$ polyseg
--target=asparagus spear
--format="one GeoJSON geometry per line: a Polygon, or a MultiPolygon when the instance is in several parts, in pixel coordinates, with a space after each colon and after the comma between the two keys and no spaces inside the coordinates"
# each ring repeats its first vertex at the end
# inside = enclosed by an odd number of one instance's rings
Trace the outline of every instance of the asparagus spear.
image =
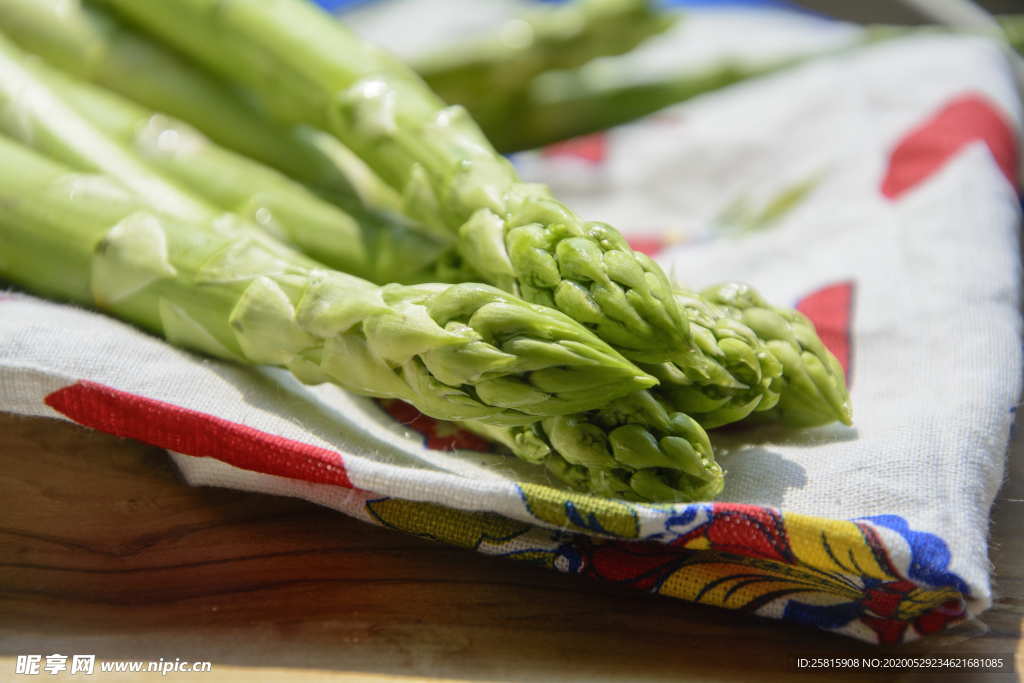
{"type": "Polygon", "coordinates": [[[735,310],[717,304],[697,293],[677,288],[675,295],[689,323],[695,341],[705,353],[714,358],[738,381],[733,385],[716,384],[688,376],[685,369],[673,363],[643,365],[644,369],[659,379],[660,384],[656,392],[673,410],[687,413],[707,429],[739,421],[756,412],[772,410],[779,401],[783,364],[771,351],[769,338],[762,338],[736,314],[735,310]]]}
{"type": "Polygon", "coordinates": [[[782,374],[773,382],[779,395],[777,405],[752,417],[769,420],[794,428],[818,426],[838,421],[848,425],[852,423],[852,412],[843,369],[836,358],[823,344],[810,320],[799,311],[771,306],[750,286],[739,283],[725,283],[702,291],[703,298],[722,307],[730,316],[746,325],[765,341],[769,351],[782,366],[782,374]]]}
{"type": "Polygon", "coordinates": [[[1024,15],[1020,14],[1013,14],[1011,15],[1000,15],[996,17],[1002,28],[1006,36],[1006,40],[1014,50],[1023,55],[1024,55],[1024,15]]]}
{"type": "Polygon", "coordinates": [[[332,382],[360,394],[405,400],[426,414],[442,419],[477,419],[500,424],[527,424],[539,418],[584,411],[655,383],[584,328],[557,312],[524,302],[485,284],[380,286],[322,267],[259,233],[222,222],[183,222],[156,214],[107,178],[78,174],[6,139],[0,141],[0,246],[6,258],[0,269],[0,277],[43,294],[97,307],[161,335],[173,343],[231,360],[285,366],[306,382],[332,382]]]}
{"type": "Polygon", "coordinates": [[[757,63],[740,60],[726,60],[698,72],[688,68],[650,70],[637,67],[633,55],[599,59],[575,68],[555,69],[539,74],[516,94],[516,107],[503,110],[477,105],[489,115],[477,120],[494,145],[505,153],[537,148],[558,141],[604,130],[654,113],[669,106],[730,85],[776,72],[826,56],[837,55],[876,42],[906,35],[907,31],[883,26],[868,27],[845,45],[825,48],[813,53],[767,60],[757,63]]]}
{"type": "Polygon", "coordinates": [[[781,69],[795,62],[795,60],[752,66],[727,63],[696,74],[683,73],[654,79],[639,80],[627,69],[617,70],[613,59],[573,69],[552,71],[541,74],[519,92],[516,107],[500,110],[476,106],[488,114],[479,120],[481,126],[498,150],[508,153],[538,148],[559,141],[604,130],[637,119],[696,96],[781,69]]]}
{"type": "Polygon", "coordinates": [[[544,465],[557,478],[575,488],[605,496],[633,500],[663,502],[685,502],[712,499],[722,491],[724,472],[715,460],[709,438],[698,422],[681,412],[672,412],[649,392],[644,391],[616,400],[597,410],[543,420],[528,426],[483,425],[475,421],[461,422],[463,426],[504,445],[522,459],[544,465]]]}
{"type": "Polygon", "coordinates": [[[675,15],[658,10],[650,0],[576,0],[559,6],[542,6],[521,17],[510,20],[489,36],[445,49],[415,61],[412,66],[444,101],[465,106],[491,139],[496,130],[488,123],[510,120],[509,113],[519,110],[522,96],[535,76],[550,69],[568,69],[582,65],[596,57],[623,54],[651,36],[665,30],[674,23],[675,15]]]}
{"type": "Polygon", "coordinates": [[[535,303],[553,307],[585,324],[628,357],[651,362],[675,359],[705,371],[716,363],[696,353],[680,353],[690,347],[688,332],[663,271],[650,258],[634,252],[610,225],[582,221],[540,186],[522,183],[506,160],[496,153],[461,107],[446,107],[406,66],[351,34],[329,16],[298,0],[273,0],[261,3],[226,0],[182,0],[140,3],[127,0],[101,0],[220,74],[252,89],[282,119],[326,128],[368,163],[384,181],[403,194],[407,213],[458,235],[461,252],[488,282],[535,303]]]}
{"type": "Polygon", "coordinates": [[[136,33],[99,8],[83,6],[81,0],[0,0],[0,28],[24,49],[39,55],[62,70],[110,89],[153,109],[189,122],[220,143],[280,170],[289,176],[333,194],[350,195],[353,191],[353,169],[339,167],[339,159],[323,148],[323,135],[274,122],[262,111],[232,90],[231,86],[156,43],[136,33]]]}

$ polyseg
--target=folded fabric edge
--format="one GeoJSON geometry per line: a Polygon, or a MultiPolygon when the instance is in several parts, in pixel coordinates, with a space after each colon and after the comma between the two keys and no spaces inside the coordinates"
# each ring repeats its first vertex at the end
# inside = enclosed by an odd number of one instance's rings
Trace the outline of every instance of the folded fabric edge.
{"type": "Polygon", "coordinates": [[[850,520],[836,520],[785,512],[769,507],[732,503],[649,506],[613,501],[532,484],[517,484],[528,517],[517,519],[491,512],[463,510],[424,501],[403,500],[360,489],[342,481],[316,482],[292,472],[273,474],[235,466],[219,459],[171,452],[189,484],[216,486],[301,498],[369,522],[455,546],[527,562],[675,598],[813,626],[877,644],[891,644],[913,640],[976,616],[991,604],[988,586],[971,586],[948,568],[950,556],[946,542],[936,535],[912,529],[901,516],[888,515],[850,520]],[[654,515],[662,529],[652,532],[640,515],[654,515]]]}
{"type": "Polygon", "coordinates": [[[451,545],[679,599],[812,626],[879,645],[907,642],[970,619],[989,605],[988,597],[975,596],[963,580],[929,558],[949,557],[943,539],[911,529],[901,517],[883,516],[854,520],[831,520],[756,506],[725,503],[688,505],[665,523],[672,530],[661,538],[611,539],[579,531],[580,511],[573,503],[533,497],[534,506],[564,515],[560,529],[531,524],[492,513],[459,510],[434,503],[404,500],[362,491],[248,472],[216,460],[201,468],[191,467],[191,456],[171,454],[191,485],[220,486],[301,498],[371,523],[451,545]]]}

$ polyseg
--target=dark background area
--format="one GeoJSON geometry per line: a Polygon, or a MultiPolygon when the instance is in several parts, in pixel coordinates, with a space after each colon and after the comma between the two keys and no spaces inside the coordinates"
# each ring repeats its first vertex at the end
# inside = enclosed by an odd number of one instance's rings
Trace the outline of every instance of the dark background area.
{"type": "MultiPolygon", "coordinates": [[[[876,23],[880,22],[902,24],[914,24],[923,23],[923,17],[914,10],[895,0],[796,0],[795,4],[836,18],[865,23],[876,23]]],[[[996,14],[1024,13],[1024,0],[980,0],[975,3],[996,14]]]]}

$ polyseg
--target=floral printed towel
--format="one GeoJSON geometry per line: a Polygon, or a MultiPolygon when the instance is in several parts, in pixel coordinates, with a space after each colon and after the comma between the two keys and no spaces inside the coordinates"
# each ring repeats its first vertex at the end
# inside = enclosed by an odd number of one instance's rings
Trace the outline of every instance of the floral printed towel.
{"type": "Polygon", "coordinates": [[[856,423],[785,435],[769,429],[716,436],[728,483],[721,502],[686,505],[640,505],[565,492],[541,472],[448,425],[424,418],[401,403],[364,400],[328,386],[306,387],[277,370],[244,368],[190,355],[107,317],[14,292],[0,296],[0,410],[56,417],[167,448],[191,484],[223,486],[304,498],[371,522],[452,544],[680,598],[806,623],[873,642],[899,642],[974,616],[991,604],[986,541],[987,517],[1000,480],[1021,374],[1016,193],[1021,107],[1000,48],[981,39],[933,36],[902,40],[826,60],[700,99],[624,128],[515,158],[523,173],[546,182],[585,215],[615,222],[689,286],[704,286],[726,278],[751,281],[776,303],[796,305],[813,319],[849,373],[856,423]]]}

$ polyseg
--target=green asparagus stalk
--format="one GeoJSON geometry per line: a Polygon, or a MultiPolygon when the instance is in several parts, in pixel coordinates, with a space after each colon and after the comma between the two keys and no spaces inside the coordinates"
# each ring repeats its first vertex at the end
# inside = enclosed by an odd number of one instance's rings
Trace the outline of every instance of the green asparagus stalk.
{"type": "Polygon", "coordinates": [[[478,103],[475,109],[486,113],[477,120],[496,148],[505,153],[534,149],[563,140],[600,131],[638,119],[672,105],[711,91],[776,71],[793,64],[796,60],[749,66],[730,63],[720,65],[701,73],[687,73],[643,80],[636,78],[629,70],[616,68],[614,58],[574,69],[551,71],[540,75],[518,93],[516,107],[500,110],[478,103]]]}
{"type": "MultiPolygon", "coordinates": [[[[248,158],[219,147],[189,125],[145,108],[96,86],[80,81],[37,62],[28,64],[28,69],[66,103],[103,133],[119,142],[149,167],[215,207],[239,215],[329,267],[378,283],[457,282],[475,280],[471,271],[460,264],[450,245],[408,229],[389,215],[367,209],[353,199],[345,203],[347,210],[327,201],[278,172],[248,158]]],[[[59,159],[74,165],[74,159],[59,159]]]]}
{"type": "Polygon", "coordinates": [[[702,351],[719,362],[737,382],[732,385],[716,384],[688,376],[685,369],[673,363],[643,365],[644,369],[659,379],[660,384],[655,393],[674,410],[687,413],[700,423],[706,430],[742,420],[753,413],[771,410],[779,401],[783,365],[771,351],[769,338],[763,339],[737,315],[734,309],[718,305],[694,292],[676,288],[676,297],[689,323],[694,339],[702,351]]]}
{"type": "Polygon", "coordinates": [[[634,252],[610,225],[582,221],[540,186],[522,183],[509,163],[496,153],[461,107],[446,107],[406,66],[351,34],[334,19],[299,0],[273,0],[258,3],[227,0],[179,0],[160,2],[101,1],[223,76],[253,90],[281,120],[311,124],[333,133],[404,197],[406,213],[458,235],[461,253],[488,282],[538,304],[553,307],[582,323],[632,359],[653,362],[676,359],[705,373],[725,371],[691,347],[687,329],[663,272],[650,258],[634,252]]]}
{"type": "MultiPolygon", "coordinates": [[[[487,107],[484,103],[473,105],[488,115],[476,119],[497,149],[507,153],[538,148],[561,140],[605,130],[652,114],[669,106],[736,83],[770,74],[829,55],[837,55],[872,43],[908,35],[908,30],[884,26],[871,26],[844,46],[827,48],[814,53],[753,63],[732,60],[713,65],[702,71],[684,68],[663,71],[657,74],[639,73],[631,56],[601,58],[575,68],[555,69],[540,74],[515,94],[516,106],[502,110],[487,107]]],[[[494,95],[505,99],[506,93],[494,95]]]]}
{"type": "Polygon", "coordinates": [[[614,401],[598,410],[543,420],[528,426],[483,425],[475,421],[461,422],[463,426],[503,445],[524,460],[544,465],[555,477],[576,489],[608,497],[651,502],[686,502],[713,499],[723,490],[724,472],[715,460],[708,436],[698,422],[683,413],[667,410],[664,403],[645,390],[614,401]]]}
{"type": "Polygon", "coordinates": [[[522,95],[537,74],[554,69],[570,69],[584,64],[597,57],[624,54],[651,36],[663,31],[674,23],[676,15],[656,9],[652,0],[576,0],[562,5],[540,7],[521,17],[509,20],[491,35],[442,50],[414,62],[412,66],[444,101],[465,106],[493,142],[492,131],[487,122],[510,119],[509,113],[520,109],[522,95]]]}
{"type": "Polygon", "coordinates": [[[100,8],[84,6],[80,0],[0,0],[0,27],[18,46],[42,57],[55,66],[82,79],[91,81],[151,108],[188,122],[221,144],[278,169],[293,178],[333,194],[352,195],[354,184],[364,180],[355,169],[343,166],[323,134],[273,122],[264,112],[233,91],[229,84],[213,76],[155,42],[137,34],[100,8]]]}
{"type": "Polygon", "coordinates": [[[78,174],[6,139],[0,141],[0,246],[5,257],[0,276],[31,291],[96,307],[161,335],[174,344],[232,360],[283,366],[307,383],[331,381],[358,394],[405,400],[426,414],[442,419],[476,419],[499,424],[527,424],[540,418],[584,411],[654,384],[651,379],[578,324],[556,312],[520,300],[487,285],[375,285],[355,277],[328,270],[259,233],[220,222],[183,222],[155,213],[108,178],[78,174]]]}
{"type": "Polygon", "coordinates": [[[836,358],[823,344],[810,320],[799,311],[771,306],[750,286],[738,283],[725,283],[702,291],[703,298],[722,307],[729,315],[751,329],[758,337],[764,340],[768,350],[782,366],[782,374],[771,382],[779,397],[776,405],[751,417],[795,428],[818,426],[838,421],[849,426],[852,422],[852,412],[843,369],[836,358]]]}
{"type": "Polygon", "coordinates": [[[1010,15],[1001,15],[996,17],[1004,32],[1008,43],[1017,52],[1024,55],[1024,14],[1014,14],[1010,15]]]}
{"type": "Polygon", "coordinates": [[[207,220],[214,216],[210,207],[161,177],[148,171],[142,163],[124,151],[115,143],[99,133],[44,85],[23,65],[21,52],[0,35],[0,131],[30,145],[44,154],[78,168],[99,171],[115,178],[129,189],[143,197],[157,210],[189,220],[207,220]]]}

